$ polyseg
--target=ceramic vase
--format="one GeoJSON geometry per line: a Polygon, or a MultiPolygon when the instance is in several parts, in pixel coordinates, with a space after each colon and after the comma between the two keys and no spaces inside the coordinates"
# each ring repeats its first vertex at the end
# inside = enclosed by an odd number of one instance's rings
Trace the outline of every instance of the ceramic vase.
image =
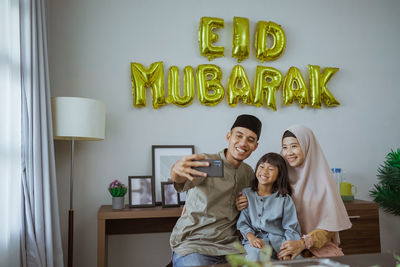
{"type": "Polygon", "coordinates": [[[112,200],[112,209],[115,210],[120,210],[124,209],[124,197],[113,197],[112,200]]]}

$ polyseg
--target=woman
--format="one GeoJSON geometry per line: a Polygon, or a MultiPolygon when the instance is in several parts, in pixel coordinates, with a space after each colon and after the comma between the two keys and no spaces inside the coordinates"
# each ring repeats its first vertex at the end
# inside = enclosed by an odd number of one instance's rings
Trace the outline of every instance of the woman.
{"type": "MultiPolygon", "coordinates": [[[[286,159],[288,167],[290,184],[292,188],[292,197],[295,204],[300,225],[303,236],[300,240],[283,242],[278,257],[281,259],[290,256],[292,260],[301,253],[306,257],[320,257],[339,256],[344,255],[338,246],[340,242],[338,232],[352,227],[342,200],[341,199],[329,166],[322,150],[312,131],[307,127],[299,125],[290,126],[285,132],[282,139],[282,149],[281,154],[286,159]]],[[[238,209],[243,209],[244,205],[243,197],[239,197],[237,203],[238,209]]]]}

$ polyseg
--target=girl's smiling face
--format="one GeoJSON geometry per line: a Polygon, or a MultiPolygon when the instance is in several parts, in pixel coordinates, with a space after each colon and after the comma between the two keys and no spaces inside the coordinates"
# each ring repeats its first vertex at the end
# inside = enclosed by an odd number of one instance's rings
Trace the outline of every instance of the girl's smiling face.
{"type": "Polygon", "coordinates": [[[282,140],[282,155],[288,162],[291,167],[297,167],[301,165],[304,161],[304,156],[300,145],[297,139],[298,138],[291,137],[287,137],[282,140]]]}
{"type": "Polygon", "coordinates": [[[264,162],[259,165],[256,172],[256,176],[259,182],[259,185],[273,185],[273,184],[277,179],[279,172],[279,168],[267,162],[264,162]]]}

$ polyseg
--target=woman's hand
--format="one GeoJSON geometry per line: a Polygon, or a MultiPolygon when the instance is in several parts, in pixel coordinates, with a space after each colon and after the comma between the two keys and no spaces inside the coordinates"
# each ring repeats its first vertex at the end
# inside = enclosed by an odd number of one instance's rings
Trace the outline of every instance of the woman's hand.
{"type": "Polygon", "coordinates": [[[236,200],[236,207],[238,211],[240,211],[248,207],[248,201],[247,197],[242,195],[242,192],[240,192],[239,191],[238,196],[236,200]]]}
{"type": "Polygon", "coordinates": [[[251,246],[257,248],[261,249],[262,248],[263,248],[265,244],[264,243],[261,239],[257,238],[254,234],[250,233],[249,232],[246,236],[246,237],[249,241],[251,246]]]}
{"type": "Polygon", "coordinates": [[[301,240],[290,240],[283,242],[280,248],[280,252],[278,254],[278,258],[281,259],[286,259],[289,255],[290,257],[290,259],[295,259],[306,247],[303,239],[299,239],[301,240]]]}

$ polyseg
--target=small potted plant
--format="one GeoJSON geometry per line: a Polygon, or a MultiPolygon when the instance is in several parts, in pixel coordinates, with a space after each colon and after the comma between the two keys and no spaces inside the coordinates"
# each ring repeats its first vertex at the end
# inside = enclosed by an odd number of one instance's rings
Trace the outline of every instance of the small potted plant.
{"type": "Polygon", "coordinates": [[[127,192],[127,187],[118,180],[113,180],[109,185],[108,190],[112,196],[112,209],[115,210],[120,210],[124,209],[124,197],[127,192]]]}

